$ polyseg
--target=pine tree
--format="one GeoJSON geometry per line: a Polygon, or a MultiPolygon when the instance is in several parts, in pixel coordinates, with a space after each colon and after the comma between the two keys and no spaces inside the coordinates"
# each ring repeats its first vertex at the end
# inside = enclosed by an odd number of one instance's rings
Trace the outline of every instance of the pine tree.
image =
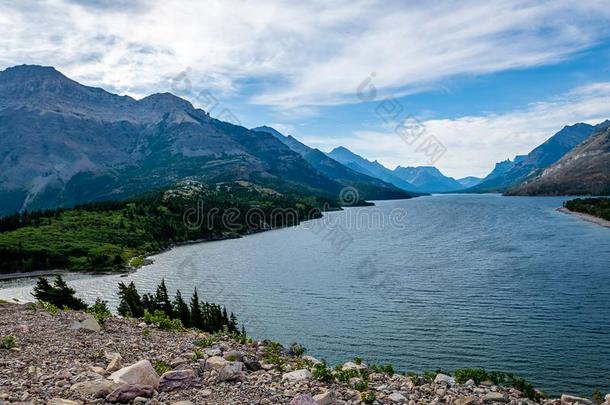
{"type": "Polygon", "coordinates": [[[70,309],[79,310],[84,310],[88,308],[85,302],[75,296],[76,291],[72,288],[68,286],[60,275],[56,276],[52,287],[45,278],[40,277],[34,289],[34,297],[41,301],[44,301],[52,304],[60,308],[66,307],[70,309]]]}
{"type": "Polygon", "coordinates": [[[164,279],[162,279],[161,283],[158,285],[155,296],[155,304],[156,308],[162,311],[170,318],[174,318],[173,308],[169,298],[169,296],[166,285],[164,279]]]}
{"type": "Polygon", "coordinates": [[[127,287],[123,282],[119,282],[119,290],[118,295],[120,299],[118,307],[118,312],[121,316],[139,318],[144,315],[144,308],[142,304],[142,301],[133,282],[131,282],[127,287]]]}
{"type": "Polygon", "coordinates": [[[203,316],[198,296],[197,289],[195,288],[193,295],[191,299],[190,307],[191,317],[191,326],[198,328],[203,330],[204,328],[203,316]]]}
{"type": "Polygon", "coordinates": [[[237,326],[237,319],[233,312],[231,312],[229,320],[229,324],[228,327],[230,332],[234,332],[236,333],[238,331],[237,326]]]}
{"type": "Polygon", "coordinates": [[[174,302],[174,312],[177,318],[181,321],[183,326],[187,328],[191,326],[191,314],[188,306],[182,298],[180,290],[177,290],[174,302]]]}

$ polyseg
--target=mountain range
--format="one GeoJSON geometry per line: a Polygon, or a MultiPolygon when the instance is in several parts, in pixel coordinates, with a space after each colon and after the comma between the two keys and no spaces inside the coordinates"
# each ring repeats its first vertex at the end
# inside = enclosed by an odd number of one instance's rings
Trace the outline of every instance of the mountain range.
{"type": "Polygon", "coordinates": [[[610,195],[610,131],[609,122],[607,121],[597,126],[593,134],[539,174],[508,190],[506,194],[511,195],[610,195]]]}
{"type": "Polygon", "coordinates": [[[570,126],[566,126],[528,154],[517,156],[512,161],[508,160],[497,163],[493,171],[477,185],[465,191],[470,192],[503,192],[537,176],[546,168],[558,161],[567,153],[587,139],[595,131],[608,127],[610,121],[606,121],[595,126],[584,123],[578,123],[570,126]]]}
{"type": "Polygon", "coordinates": [[[610,168],[606,151],[609,120],[595,126],[583,123],[567,126],[529,153],[497,164],[493,171],[483,179],[472,177],[456,179],[443,175],[437,168],[428,166],[387,168],[377,161],[371,161],[341,146],[327,154],[266,126],[249,129],[213,118],[187,101],[169,93],[154,94],[139,100],[110,93],[102,89],[81,85],[51,67],[23,65],[0,71],[0,167],[0,215],[25,210],[72,206],[81,203],[112,199],[122,199],[188,179],[210,183],[243,180],[274,189],[278,192],[322,196],[336,199],[345,186],[357,188],[361,199],[402,199],[430,193],[461,192],[503,192],[509,190],[516,194],[555,194],[567,191],[587,194],[605,192],[605,180],[610,168]]]}
{"type": "Polygon", "coordinates": [[[414,195],[377,179],[347,174],[339,181],[318,171],[301,156],[269,133],[254,131],[212,118],[203,110],[194,108],[191,103],[169,93],[155,94],[139,100],[110,93],[102,89],[85,86],[70,79],[51,67],[23,65],[0,71],[0,164],[0,215],[17,211],[64,206],[107,199],[120,199],[190,178],[207,182],[246,180],[284,192],[330,196],[337,196],[349,181],[362,187],[363,198],[408,198],[414,195]]]}

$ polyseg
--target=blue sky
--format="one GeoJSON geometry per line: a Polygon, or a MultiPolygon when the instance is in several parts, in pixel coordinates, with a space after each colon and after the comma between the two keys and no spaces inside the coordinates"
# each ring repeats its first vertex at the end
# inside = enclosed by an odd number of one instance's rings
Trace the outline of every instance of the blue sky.
{"type": "Polygon", "coordinates": [[[498,161],[528,152],[562,127],[580,121],[593,123],[610,117],[610,9],[606,1],[527,1],[519,0],[415,2],[373,0],[320,2],[256,1],[185,1],[178,3],[159,1],[100,1],[56,0],[15,2],[0,0],[0,68],[25,63],[51,65],[78,81],[137,98],[156,92],[171,91],[222,118],[229,118],[229,112],[245,126],[271,125],[325,151],[341,144],[370,159],[376,159],[390,167],[430,164],[430,159],[413,145],[407,145],[393,130],[405,116],[415,118],[427,136],[433,136],[447,151],[434,163],[448,176],[486,175],[498,161]],[[357,89],[368,77],[376,90],[376,98],[363,101],[357,89]],[[385,100],[403,112],[390,120],[376,112],[385,100]]]}

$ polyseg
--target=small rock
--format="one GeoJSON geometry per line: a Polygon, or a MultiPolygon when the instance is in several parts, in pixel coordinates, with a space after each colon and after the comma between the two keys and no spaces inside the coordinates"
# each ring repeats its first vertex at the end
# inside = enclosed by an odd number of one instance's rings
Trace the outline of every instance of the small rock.
{"type": "Polygon", "coordinates": [[[320,364],[321,364],[321,361],[316,358],[309,355],[306,355],[302,356],[303,361],[304,360],[307,360],[311,362],[313,365],[320,364]]]}
{"type": "Polygon", "coordinates": [[[93,372],[100,375],[105,375],[107,370],[102,367],[94,366],[90,366],[89,369],[93,372]]]}
{"type": "Polygon", "coordinates": [[[163,374],[160,379],[159,388],[160,391],[170,391],[176,389],[185,389],[191,387],[196,387],[201,385],[200,380],[197,375],[193,369],[184,369],[180,370],[175,370],[169,371],[163,374]]]}
{"type": "Polygon", "coordinates": [[[106,371],[109,372],[113,372],[118,370],[122,368],[122,358],[120,354],[118,353],[112,353],[107,356],[110,360],[108,366],[106,367],[106,371]]]}
{"type": "Polygon", "coordinates": [[[290,405],[316,405],[316,403],[313,398],[310,394],[302,394],[295,396],[290,403],[290,405]]]}
{"type": "Polygon", "coordinates": [[[170,365],[172,368],[176,368],[188,362],[185,358],[180,357],[176,357],[178,358],[174,358],[170,363],[170,365]]]}
{"type": "Polygon", "coordinates": [[[70,390],[74,391],[82,396],[97,398],[103,398],[110,394],[113,390],[117,388],[117,383],[109,380],[101,379],[96,379],[96,380],[80,382],[75,384],[70,387],[70,390]]]}
{"type": "Polygon", "coordinates": [[[336,403],[336,395],[334,391],[330,390],[327,391],[322,393],[314,396],[313,397],[314,400],[317,405],[330,405],[336,403]]]}
{"type": "Polygon", "coordinates": [[[247,370],[252,371],[257,371],[261,370],[262,367],[260,362],[254,359],[245,359],[244,362],[244,364],[247,370]]]}
{"type": "Polygon", "coordinates": [[[459,398],[454,401],[454,405],[473,405],[476,403],[476,399],[473,397],[469,397],[463,397],[459,398]]]}
{"type": "Polygon", "coordinates": [[[482,381],[481,380],[480,386],[489,387],[493,386],[496,384],[492,381],[486,380],[482,381]]]}
{"type": "Polygon", "coordinates": [[[236,350],[231,350],[226,352],[225,353],[223,357],[223,358],[229,361],[238,361],[242,362],[243,360],[243,354],[240,352],[236,350]]]}
{"type": "Polygon", "coordinates": [[[564,393],[561,397],[561,401],[569,404],[573,404],[588,405],[592,404],[591,400],[575,396],[568,395],[564,393]]]}
{"type": "Polygon", "coordinates": [[[136,397],[133,401],[133,405],[137,405],[144,404],[148,403],[148,399],[143,397],[136,397]]]}
{"type": "Polygon", "coordinates": [[[156,389],[159,385],[159,377],[149,361],[147,360],[142,360],[138,362],[114,372],[110,375],[110,379],[118,383],[142,385],[149,385],[156,389]]]}
{"type": "Polygon", "coordinates": [[[177,401],[179,402],[174,402],[170,404],[172,405],[194,405],[194,403],[190,401],[177,401]]]}
{"type": "Polygon", "coordinates": [[[69,329],[74,330],[87,330],[95,332],[99,332],[101,331],[101,327],[97,321],[92,317],[86,317],[84,320],[80,321],[74,321],[69,329]]]}
{"type": "Polygon", "coordinates": [[[508,400],[505,395],[499,392],[488,392],[484,397],[484,401],[487,402],[499,402],[501,403],[508,402],[508,400]]]}
{"type": "Polygon", "coordinates": [[[394,392],[387,397],[390,401],[395,402],[406,402],[407,399],[403,395],[398,392],[394,392]]]}
{"type": "Polygon", "coordinates": [[[227,363],[223,368],[219,370],[218,377],[218,381],[234,381],[243,379],[243,363],[239,362],[227,363]]]}
{"type": "Polygon", "coordinates": [[[47,402],[47,405],[81,405],[81,403],[79,402],[74,401],[60,398],[53,398],[47,402]]]}
{"type": "Polygon", "coordinates": [[[455,378],[452,377],[445,374],[440,373],[436,375],[434,382],[436,384],[444,383],[450,385],[454,385],[455,383],[455,378]]]}
{"type": "Polygon", "coordinates": [[[292,382],[296,382],[304,380],[312,379],[312,375],[310,371],[306,369],[299,369],[282,375],[282,381],[288,380],[288,381],[292,382]]]}
{"type": "Polygon", "coordinates": [[[366,369],[367,366],[363,363],[359,364],[357,364],[353,362],[347,362],[343,364],[342,369],[343,370],[345,371],[350,370],[357,370],[366,369]]]}
{"type": "Polygon", "coordinates": [[[216,347],[212,347],[204,349],[204,354],[210,357],[219,356],[221,356],[222,352],[222,351],[220,348],[216,347]]]}
{"type": "Polygon", "coordinates": [[[205,369],[208,370],[217,370],[217,371],[221,369],[229,363],[228,361],[221,357],[217,356],[213,356],[205,360],[205,369]]]}
{"type": "Polygon", "coordinates": [[[113,391],[106,397],[106,401],[114,403],[119,402],[128,402],[135,399],[137,397],[151,398],[154,392],[154,388],[150,385],[136,384],[126,384],[117,388],[113,391]]]}

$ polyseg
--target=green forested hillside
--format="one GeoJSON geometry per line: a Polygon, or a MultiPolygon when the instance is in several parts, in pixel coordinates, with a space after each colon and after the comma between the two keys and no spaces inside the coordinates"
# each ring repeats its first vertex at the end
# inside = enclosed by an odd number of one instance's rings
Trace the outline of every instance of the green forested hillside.
{"type": "Polygon", "coordinates": [[[336,207],[336,203],[313,197],[288,196],[247,183],[226,183],[210,186],[192,182],[184,182],[173,188],[155,192],[128,201],[93,203],[65,210],[61,209],[41,212],[16,214],[0,219],[0,269],[2,273],[51,269],[64,269],[86,271],[124,270],[131,259],[148,253],[157,252],[174,244],[187,241],[229,237],[269,228],[294,225],[303,220],[321,216],[321,207],[336,207]]]}

